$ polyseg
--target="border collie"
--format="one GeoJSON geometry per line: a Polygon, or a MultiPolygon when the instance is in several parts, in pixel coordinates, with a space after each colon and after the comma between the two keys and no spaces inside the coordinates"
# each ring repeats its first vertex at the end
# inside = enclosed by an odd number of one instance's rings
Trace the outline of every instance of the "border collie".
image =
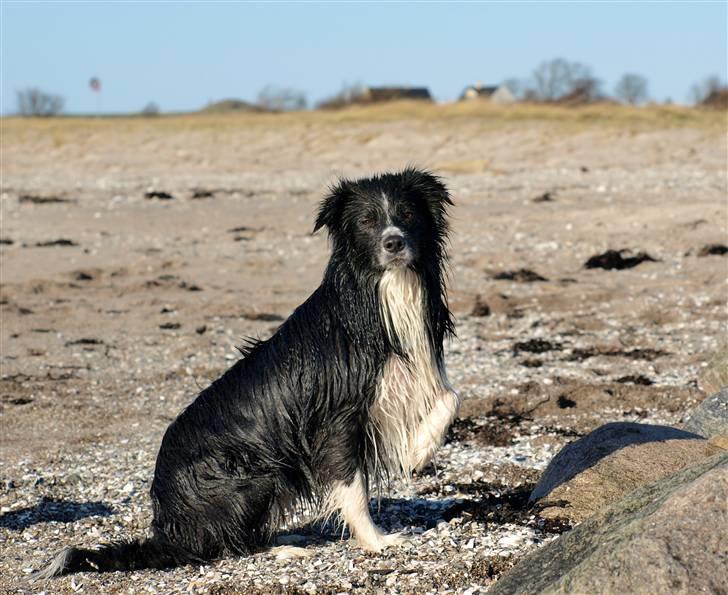
{"type": "Polygon", "coordinates": [[[264,547],[287,516],[300,505],[315,509],[323,516],[338,514],[360,546],[375,553],[400,541],[400,535],[385,535],[374,525],[368,509],[368,484],[419,470],[431,460],[460,404],[447,378],[443,354],[443,338],[454,331],[445,286],[448,229],[447,212],[452,203],[445,185],[431,173],[410,168],[357,181],[341,180],[321,204],[313,232],[326,226],[333,248],[321,285],[279,328],[270,339],[245,345],[242,358],[206,389],[167,427],[157,459],[151,491],[153,518],[150,537],[84,549],[72,547],[62,550],[37,577],[45,578],[78,571],[108,571],[171,567],[250,553],[264,547]]]}

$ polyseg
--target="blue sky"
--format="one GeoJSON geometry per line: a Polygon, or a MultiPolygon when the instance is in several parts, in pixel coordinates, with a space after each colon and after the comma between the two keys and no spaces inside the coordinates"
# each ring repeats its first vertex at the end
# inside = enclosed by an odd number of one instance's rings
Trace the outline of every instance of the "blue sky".
{"type": "Polygon", "coordinates": [[[726,78],[727,3],[723,2],[554,3],[361,3],[43,2],[2,0],[2,65],[1,112],[14,112],[16,91],[33,85],[65,96],[67,112],[94,112],[97,100],[87,85],[92,75],[102,79],[101,109],[105,112],[137,111],[153,100],[165,111],[197,109],[212,100],[232,97],[253,100],[266,84],[291,86],[304,91],[311,102],[337,91],[343,83],[427,85],[438,100],[453,100],[467,83],[479,80],[489,84],[511,77],[527,77],[542,60],[560,56],[588,64],[610,93],[622,72],[636,72],[648,77],[651,97],[686,102],[691,85],[711,74],[726,78]]]}

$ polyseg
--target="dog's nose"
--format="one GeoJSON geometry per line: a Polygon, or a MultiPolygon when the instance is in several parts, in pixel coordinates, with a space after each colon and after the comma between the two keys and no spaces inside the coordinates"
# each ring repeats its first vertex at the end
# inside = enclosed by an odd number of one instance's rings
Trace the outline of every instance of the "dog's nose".
{"type": "Polygon", "coordinates": [[[391,254],[395,254],[402,251],[405,245],[403,236],[396,234],[389,234],[383,238],[383,247],[385,251],[391,254]]]}

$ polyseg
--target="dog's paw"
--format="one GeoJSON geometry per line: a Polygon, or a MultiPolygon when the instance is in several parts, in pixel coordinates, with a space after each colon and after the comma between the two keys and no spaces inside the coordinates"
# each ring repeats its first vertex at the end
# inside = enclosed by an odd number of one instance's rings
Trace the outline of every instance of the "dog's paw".
{"type": "Polygon", "coordinates": [[[394,533],[390,534],[381,536],[384,543],[385,543],[385,547],[399,547],[405,544],[410,541],[410,537],[407,536],[402,533],[394,533]]]}
{"type": "Polygon", "coordinates": [[[434,448],[420,448],[415,451],[412,457],[411,464],[411,471],[419,473],[432,461],[434,454],[434,448]]]}
{"type": "Polygon", "coordinates": [[[408,541],[408,538],[404,535],[400,533],[395,533],[391,534],[380,534],[376,540],[371,542],[362,542],[361,540],[357,540],[357,544],[364,550],[374,553],[380,553],[385,549],[391,547],[399,547],[408,541]]]}
{"type": "Polygon", "coordinates": [[[284,545],[271,548],[270,552],[275,555],[276,560],[283,560],[313,557],[313,552],[309,549],[288,545],[284,545]]]}

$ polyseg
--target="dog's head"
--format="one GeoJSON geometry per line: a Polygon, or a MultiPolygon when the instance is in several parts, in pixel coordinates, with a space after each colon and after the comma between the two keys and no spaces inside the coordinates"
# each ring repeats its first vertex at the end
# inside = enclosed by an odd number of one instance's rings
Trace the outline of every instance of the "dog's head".
{"type": "Polygon", "coordinates": [[[452,202],[445,186],[437,177],[427,172],[409,168],[399,173],[392,173],[351,181],[342,179],[321,203],[313,232],[326,225],[333,243],[334,254],[345,255],[359,270],[380,272],[397,267],[409,267],[416,270],[430,265],[441,266],[445,256],[444,250],[448,232],[447,211],[452,202]]]}

